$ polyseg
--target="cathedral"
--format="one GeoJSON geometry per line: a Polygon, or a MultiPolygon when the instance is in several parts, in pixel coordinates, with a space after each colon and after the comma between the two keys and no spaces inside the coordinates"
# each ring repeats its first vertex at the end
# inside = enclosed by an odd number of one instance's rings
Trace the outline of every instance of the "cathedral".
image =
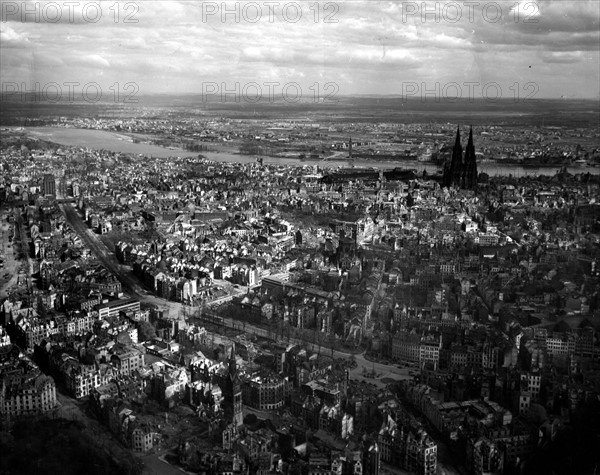
{"type": "Polygon", "coordinates": [[[464,157],[460,137],[460,131],[458,128],[454,146],[452,152],[451,160],[445,163],[443,173],[443,185],[446,187],[454,187],[472,190],[476,189],[478,176],[475,152],[473,142],[473,132],[471,126],[468,142],[465,150],[464,157]]]}

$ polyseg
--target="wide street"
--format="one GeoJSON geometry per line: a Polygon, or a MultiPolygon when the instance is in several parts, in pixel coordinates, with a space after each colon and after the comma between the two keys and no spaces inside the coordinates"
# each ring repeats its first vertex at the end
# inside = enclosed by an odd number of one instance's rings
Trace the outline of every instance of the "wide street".
{"type": "Polygon", "coordinates": [[[0,268],[0,298],[6,297],[10,289],[21,286],[26,289],[31,282],[31,276],[33,272],[33,263],[29,255],[29,243],[19,208],[12,210],[6,208],[2,208],[0,223],[0,255],[2,255],[3,262],[0,268]],[[6,217],[14,213],[14,223],[8,223],[6,217]],[[13,236],[12,242],[8,239],[13,236]]]}
{"type": "Polygon", "coordinates": [[[3,261],[0,270],[0,298],[5,298],[8,294],[7,290],[17,284],[18,275],[20,271],[20,267],[23,267],[23,262],[17,258],[17,252],[14,247],[15,243],[8,239],[14,234],[13,225],[8,223],[7,217],[10,213],[3,209],[0,215],[0,257],[3,261]]]}
{"type": "Polygon", "coordinates": [[[86,224],[78,213],[73,207],[71,203],[61,203],[59,206],[65,215],[67,221],[72,228],[83,241],[87,245],[102,264],[106,268],[118,278],[122,285],[123,290],[127,292],[132,297],[142,300],[142,295],[140,295],[141,287],[129,269],[125,268],[117,260],[113,252],[109,250],[101,240],[93,232],[86,224]]]}

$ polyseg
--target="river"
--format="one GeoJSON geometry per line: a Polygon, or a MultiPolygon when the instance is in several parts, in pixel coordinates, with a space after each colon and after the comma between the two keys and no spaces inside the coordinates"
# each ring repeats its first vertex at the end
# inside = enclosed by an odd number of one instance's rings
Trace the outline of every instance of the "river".
{"type": "MultiPolygon", "coordinates": [[[[95,149],[103,149],[113,152],[147,155],[160,158],[166,158],[174,156],[185,157],[199,156],[198,152],[170,149],[146,143],[133,143],[129,137],[123,133],[102,130],[56,127],[25,127],[24,129],[30,136],[54,142],[61,145],[95,149]]],[[[391,169],[397,167],[414,169],[419,173],[425,171],[431,175],[438,170],[437,166],[431,163],[407,160],[397,161],[355,160],[351,161],[341,160],[302,161],[298,159],[264,156],[263,161],[268,164],[294,166],[306,166],[317,165],[324,168],[353,167],[373,167],[379,169],[391,169]]],[[[511,174],[516,177],[531,175],[541,175],[552,176],[561,168],[557,166],[527,168],[517,165],[506,165],[493,162],[480,162],[477,171],[486,173],[491,176],[505,176],[511,174]]],[[[199,153],[211,161],[235,163],[248,163],[256,161],[256,156],[241,155],[228,151],[204,151],[199,153]]],[[[583,173],[600,174],[600,168],[588,167],[567,167],[568,171],[573,174],[583,173]]]]}

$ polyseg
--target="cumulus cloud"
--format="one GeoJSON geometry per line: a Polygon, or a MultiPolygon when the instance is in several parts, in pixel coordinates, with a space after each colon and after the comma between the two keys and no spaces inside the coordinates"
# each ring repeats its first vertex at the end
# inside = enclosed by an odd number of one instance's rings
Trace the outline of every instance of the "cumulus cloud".
{"type": "Polygon", "coordinates": [[[2,49],[7,48],[26,47],[29,41],[25,34],[19,33],[8,24],[3,24],[0,30],[0,44],[2,49]]]}
{"type": "Polygon", "coordinates": [[[300,2],[301,12],[281,10],[285,2],[271,8],[259,0],[260,12],[247,2],[227,3],[227,11],[222,10],[222,2],[153,1],[149,2],[99,2],[100,12],[83,2],[69,8],[62,2],[24,0],[2,10],[0,53],[3,61],[2,77],[8,80],[25,81],[36,78],[90,81],[96,76],[107,82],[136,82],[148,92],[186,92],[202,81],[286,81],[293,77],[307,86],[316,82],[335,81],[347,93],[399,93],[403,82],[470,81],[496,81],[508,87],[515,82],[536,81],[545,95],[560,97],[576,73],[580,95],[594,96],[598,83],[599,16],[597,0],[494,2],[501,7],[498,12],[484,2],[469,8],[462,2],[409,2],[358,0],[350,2],[300,2]],[[58,21],[54,8],[51,4],[62,5],[58,21]]]}

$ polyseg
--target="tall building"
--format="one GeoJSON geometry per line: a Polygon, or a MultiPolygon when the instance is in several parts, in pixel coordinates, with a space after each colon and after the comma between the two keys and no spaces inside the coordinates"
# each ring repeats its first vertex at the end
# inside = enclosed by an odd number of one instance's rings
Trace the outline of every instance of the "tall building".
{"type": "Polygon", "coordinates": [[[455,187],[474,190],[477,186],[477,168],[476,159],[473,141],[473,132],[471,126],[469,137],[464,156],[460,137],[460,130],[457,128],[456,140],[452,152],[451,160],[444,165],[443,180],[444,187],[455,187]]]}
{"type": "Polygon", "coordinates": [[[473,141],[473,131],[471,126],[468,141],[465,151],[462,170],[462,182],[461,186],[466,189],[475,189],[477,186],[477,177],[478,179],[476,159],[473,141]]]}
{"type": "Polygon", "coordinates": [[[380,455],[379,448],[377,442],[374,440],[369,442],[364,446],[363,453],[363,471],[364,475],[379,475],[380,471],[380,455]]]}
{"type": "Polygon", "coordinates": [[[40,373],[38,369],[37,375],[20,373],[15,375],[4,375],[0,381],[0,422],[8,424],[16,418],[23,416],[33,416],[47,413],[56,407],[56,390],[54,380],[50,377],[40,373]]]}
{"type": "Polygon", "coordinates": [[[412,424],[405,420],[398,425],[389,413],[382,426],[378,438],[382,461],[401,468],[415,475],[435,475],[437,471],[437,445],[429,435],[417,424],[412,424]]]}
{"type": "Polygon", "coordinates": [[[235,427],[241,426],[243,422],[242,392],[242,388],[237,369],[235,354],[235,347],[232,347],[228,362],[228,371],[226,385],[226,401],[232,412],[232,422],[235,427]]]}
{"type": "Polygon", "coordinates": [[[422,429],[416,433],[410,430],[406,439],[405,454],[405,468],[411,473],[426,475],[434,475],[437,471],[437,445],[429,435],[422,429]]]}
{"type": "Polygon", "coordinates": [[[449,182],[447,186],[459,186],[462,180],[462,157],[463,151],[461,143],[459,127],[457,131],[455,142],[452,153],[449,176],[449,182]]]}
{"type": "Polygon", "coordinates": [[[3,338],[4,343],[0,348],[0,426],[11,427],[18,418],[37,416],[52,411],[57,405],[55,383],[52,377],[43,374],[37,366],[15,345],[11,344],[3,338]]]}
{"type": "Polygon", "coordinates": [[[52,195],[55,196],[56,194],[56,188],[55,179],[53,175],[51,174],[45,174],[43,178],[42,187],[42,192],[44,196],[48,195],[52,195]]]}

